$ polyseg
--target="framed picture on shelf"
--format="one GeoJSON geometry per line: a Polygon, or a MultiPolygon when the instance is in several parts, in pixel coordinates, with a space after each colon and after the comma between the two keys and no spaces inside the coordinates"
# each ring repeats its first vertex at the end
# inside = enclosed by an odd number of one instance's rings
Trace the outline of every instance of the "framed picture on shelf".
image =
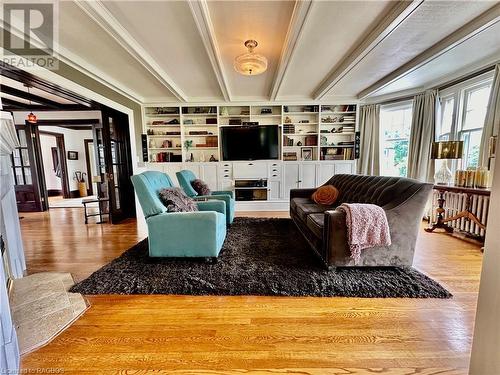
{"type": "Polygon", "coordinates": [[[69,151],[68,150],[67,155],[68,160],[78,160],[78,152],[76,151],[69,151]]]}
{"type": "Polygon", "coordinates": [[[301,156],[302,160],[306,161],[310,161],[313,160],[313,148],[311,147],[303,147],[301,150],[301,156]]]}

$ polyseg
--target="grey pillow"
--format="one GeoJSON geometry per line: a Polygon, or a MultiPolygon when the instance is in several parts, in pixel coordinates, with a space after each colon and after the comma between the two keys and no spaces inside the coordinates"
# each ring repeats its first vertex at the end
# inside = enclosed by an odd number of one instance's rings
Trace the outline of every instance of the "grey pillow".
{"type": "Polygon", "coordinates": [[[196,179],[191,182],[191,185],[193,188],[198,194],[199,195],[203,196],[207,195],[211,195],[211,191],[207,184],[202,180],[200,179],[196,179]]]}
{"type": "Polygon", "coordinates": [[[198,211],[198,208],[194,200],[185,194],[182,189],[176,187],[174,188],[168,188],[162,189],[159,193],[160,199],[167,209],[167,212],[191,212],[198,211]]]}

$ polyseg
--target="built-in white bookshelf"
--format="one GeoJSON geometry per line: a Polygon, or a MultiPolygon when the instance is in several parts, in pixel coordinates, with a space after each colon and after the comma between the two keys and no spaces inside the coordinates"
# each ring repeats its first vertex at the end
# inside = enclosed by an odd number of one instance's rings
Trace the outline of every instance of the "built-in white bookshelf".
{"type": "Polygon", "coordinates": [[[267,105],[172,106],[145,106],[143,111],[145,132],[147,136],[147,148],[148,162],[161,163],[193,161],[198,162],[221,161],[221,151],[220,128],[225,126],[262,125],[278,125],[280,134],[281,161],[352,160],[356,158],[356,144],[358,116],[356,104],[271,104],[267,105]]]}

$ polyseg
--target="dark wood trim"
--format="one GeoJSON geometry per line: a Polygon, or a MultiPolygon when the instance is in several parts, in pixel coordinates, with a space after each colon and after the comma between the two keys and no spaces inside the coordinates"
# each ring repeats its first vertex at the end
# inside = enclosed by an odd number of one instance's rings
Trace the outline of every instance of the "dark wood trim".
{"type": "Polygon", "coordinates": [[[87,180],[88,191],[88,195],[93,195],[92,171],[91,169],[90,156],[88,151],[89,145],[91,142],[93,145],[93,139],[84,139],[84,143],[85,155],[87,171],[87,176],[88,182],[87,180]]]}
{"type": "Polygon", "coordinates": [[[62,190],[56,189],[48,189],[47,192],[49,197],[54,196],[58,196],[62,195],[62,190]]]}
{"type": "Polygon", "coordinates": [[[79,105],[89,108],[100,108],[100,104],[72,92],[62,87],[39,78],[27,72],[12,66],[0,60],[0,75],[1,75],[26,84],[49,93],[53,94],[79,105]]]}
{"type": "Polygon", "coordinates": [[[55,101],[48,99],[42,97],[25,91],[14,88],[4,84],[0,84],[0,91],[6,94],[34,102],[54,109],[58,109],[64,103],[59,103],[55,101]]]}
{"type": "Polygon", "coordinates": [[[5,110],[15,111],[24,110],[29,110],[28,105],[29,107],[29,104],[16,101],[12,99],[2,97],[2,106],[3,104],[5,110]]]}
{"type": "Polygon", "coordinates": [[[70,196],[69,180],[67,164],[66,158],[66,154],[64,134],[60,133],[47,131],[43,130],[44,131],[39,131],[39,134],[43,134],[50,135],[56,137],[56,144],[59,151],[59,160],[61,167],[61,182],[62,192],[63,198],[69,198],[70,196]]]}
{"type": "Polygon", "coordinates": [[[37,123],[38,126],[59,126],[59,127],[64,125],[73,126],[81,125],[84,126],[90,126],[94,124],[98,124],[100,120],[98,119],[61,119],[59,120],[38,120],[37,123]]]}
{"type": "Polygon", "coordinates": [[[62,104],[56,109],[49,107],[41,105],[31,105],[23,103],[16,102],[10,99],[6,98],[1,98],[4,105],[4,110],[15,111],[23,110],[36,112],[53,111],[57,110],[60,111],[88,111],[89,108],[74,104],[62,104]]]}
{"type": "Polygon", "coordinates": [[[69,198],[79,198],[80,196],[79,190],[71,190],[69,196],[69,198]]]}

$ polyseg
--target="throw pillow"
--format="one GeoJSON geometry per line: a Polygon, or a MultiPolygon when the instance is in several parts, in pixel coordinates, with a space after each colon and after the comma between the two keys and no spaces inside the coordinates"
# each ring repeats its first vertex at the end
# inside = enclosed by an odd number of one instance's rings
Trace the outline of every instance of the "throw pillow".
{"type": "Polygon", "coordinates": [[[200,179],[196,179],[191,182],[191,185],[193,188],[198,194],[199,195],[203,196],[207,195],[211,195],[211,191],[207,184],[203,181],[200,179]]]}
{"type": "Polygon", "coordinates": [[[175,187],[177,188],[166,188],[161,190],[159,194],[160,199],[167,209],[167,212],[191,212],[198,211],[198,208],[194,200],[186,195],[181,188],[175,187]]]}
{"type": "Polygon", "coordinates": [[[330,185],[326,185],[320,187],[313,193],[312,198],[314,202],[321,205],[325,205],[329,206],[335,203],[339,195],[339,191],[334,186],[330,185]]]}

